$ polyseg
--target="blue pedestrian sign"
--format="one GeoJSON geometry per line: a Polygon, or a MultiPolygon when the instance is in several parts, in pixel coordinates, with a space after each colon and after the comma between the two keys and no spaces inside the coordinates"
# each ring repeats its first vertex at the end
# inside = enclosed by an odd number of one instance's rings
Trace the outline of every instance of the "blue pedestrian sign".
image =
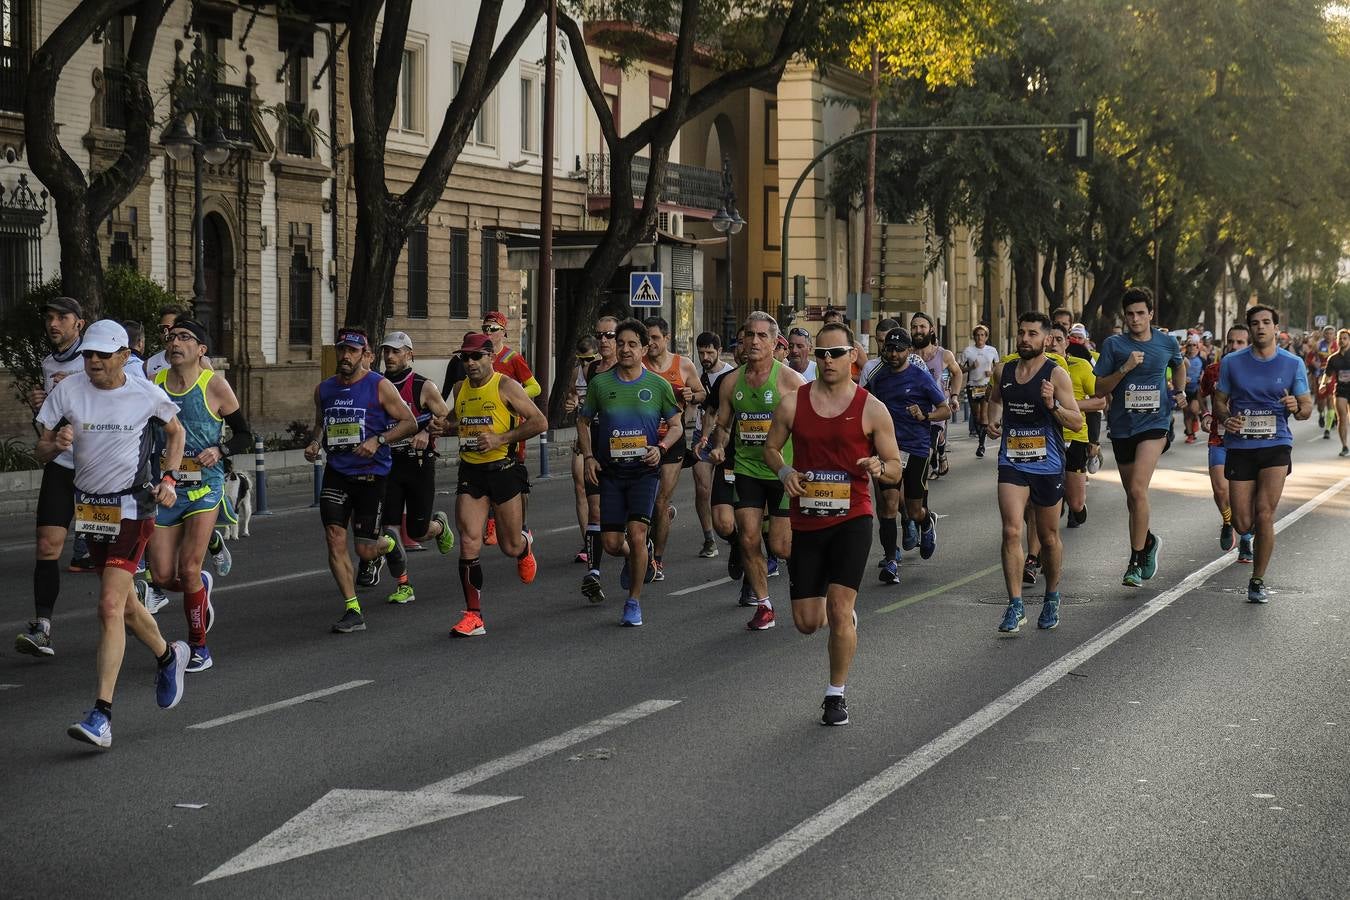
{"type": "Polygon", "coordinates": [[[663,287],[663,273],[659,271],[653,272],[630,272],[630,307],[662,307],[663,287]]]}

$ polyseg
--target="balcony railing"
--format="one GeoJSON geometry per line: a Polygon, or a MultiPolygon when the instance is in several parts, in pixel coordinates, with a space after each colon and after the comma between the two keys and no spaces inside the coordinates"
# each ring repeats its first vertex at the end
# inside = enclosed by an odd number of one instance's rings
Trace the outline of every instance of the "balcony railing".
{"type": "MultiPolygon", "coordinates": [[[[712,212],[719,207],[722,193],[722,177],[720,172],[678,163],[668,163],[658,197],[660,203],[669,204],[712,212]]],[[[607,154],[589,154],[587,160],[588,195],[592,197],[612,197],[609,158],[607,154]]],[[[646,189],[650,171],[650,160],[644,157],[636,157],[632,160],[631,187],[635,202],[640,200],[646,189]]]]}
{"type": "Polygon", "coordinates": [[[216,97],[220,127],[228,140],[236,142],[249,142],[252,138],[250,94],[247,87],[218,83],[214,88],[216,97]]]}
{"type": "Polygon", "coordinates": [[[22,61],[18,47],[0,45],[0,109],[11,111],[22,111],[24,99],[22,61]]]}
{"type": "Polygon", "coordinates": [[[127,106],[124,99],[125,89],[128,79],[127,73],[121,69],[105,68],[103,72],[104,91],[103,102],[104,127],[117,130],[125,130],[127,122],[127,106]]]}
{"type": "Polygon", "coordinates": [[[285,131],[285,152],[290,155],[309,158],[313,156],[313,146],[312,137],[305,124],[307,116],[307,107],[303,102],[287,101],[285,105],[287,116],[285,131]]]}

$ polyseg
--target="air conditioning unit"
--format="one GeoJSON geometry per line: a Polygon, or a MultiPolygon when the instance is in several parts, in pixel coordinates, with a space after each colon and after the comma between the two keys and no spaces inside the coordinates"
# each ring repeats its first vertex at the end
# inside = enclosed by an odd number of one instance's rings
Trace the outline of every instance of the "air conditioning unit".
{"type": "Polygon", "coordinates": [[[667,212],[659,212],[657,226],[659,230],[676,237],[684,237],[683,221],[683,217],[681,213],[667,212]]]}

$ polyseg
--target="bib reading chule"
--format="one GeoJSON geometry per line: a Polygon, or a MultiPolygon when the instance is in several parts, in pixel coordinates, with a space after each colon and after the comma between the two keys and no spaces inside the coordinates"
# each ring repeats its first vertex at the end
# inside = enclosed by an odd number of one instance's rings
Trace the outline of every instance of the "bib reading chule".
{"type": "Polygon", "coordinates": [[[1242,425],[1240,431],[1240,435],[1245,438],[1253,438],[1257,439],[1274,437],[1277,432],[1277,413],[1273,410],[1248,410],[1241,411],[1242,425]]]}
{"type": "Polygon", "coordinates": [[[1161,407],[1161,389],[1155,384],[1131,384],[1126,387],[1124,398],[1124,406],[1127,411],[1137,413],[1150,413],[1159,411],[1161,407]]]}
{"type": "Polygon", "coordinates": [[[1045,459],[1047,455],[1047,439],[1043,430],[1039,429],[1009,428],[1007,435],[1006,452],[1008,459],[1015,461],[1037,461],[1045,459]]]}
{"type": "Polygon", "coordinates": [[[122,508],[122,494],[94,495],[76,489],[75,525],[74,531],[88,540],[107,542],[114,540],[121,532],[122,508]]]}
{"type": "Polygon", "coordinates": [[[647,436],[642,429],[624,430],[616,429],[610,434],[609,443],[610,456],[612,460],[633,460],[640,459],[646,455],[647,449],[647,436]]]}
{"type": "Polygon", "coordinates": [[[851,504],[851,478],[848,473],[840,471],[820,471],[815,470],[805,472],[801,477],[801,483],[806,492],[798,501],[798,507],[801,513],[808,516],[837,517],[847,515],[851,504]]]}
{"type": "Polygon", "coordinates": [[[738,431],[740,439],[744,444],[762,445],[766,443],[773,413],[767,412],[740,412],[738,422],[738,431]]]}

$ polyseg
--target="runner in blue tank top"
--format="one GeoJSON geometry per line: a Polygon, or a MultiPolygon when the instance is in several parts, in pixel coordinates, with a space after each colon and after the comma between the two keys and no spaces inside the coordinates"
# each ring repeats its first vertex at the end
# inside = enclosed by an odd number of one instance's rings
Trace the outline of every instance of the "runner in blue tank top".
{"type": "Polygon", "coordinates": [[[1143,287],[1126,290],[1121,302],[1126,332],[1106,338],[1095,366],[1096,397],[1111,397],[1107,415],[1114,454],[1127,500],[1131,553],[1122,584],[1137,588],[1157,572],[1159,540],[1149,529],[1148,487],[1161,455],[1166,449],[1174,405],[1184,404],[1187,372],[1176,340],[1162,330],[1153,327],[1154,303],[1152,292],[1143,287]],[[1172,381],[1169,386],[1165,371],[1171,366],[1172,381]]]}
{"type": "Polygon", "coordinates": [[[347,548],[347,531],[350,523],[358,558],[367,562],[390,552],[403,553],[400,541],[380,532],[385,481],[393,463],[389,445],[415,434],[418,425],[412,412],[391,382],[369,369],[374,357],[364,330],[343,327],[336,338],[337,374],[321,383],[315,390],[316,417],[310,443],[305,450],[305,459],[316,463],[322,450],[328,453],[320,499],[320,515],[327,537],[329,565],[345,603],[344,616],[332,627],[335,634],[366,630],[357,596],[354,572],[347,548]]]}
{"type": "Polygon", "coordinates": [[[1263,582],[1275,543],[1274,517],[1291,464],[1292,435],[1288,422],[1290,415],[1302,421],[1311,418],[1313,402],[1305,365],[1297,356],[1276,346],[1279,314],[1267,306],[1254,306],[1245,311],[1251,342],[1249,347],[1224,356],[1220,363],[1218,388],[1214,395],[1215,420],[1224,422],[1225,475],[1228,480],[1233,523],[1239,532],[1247,535],[1255,526],[1255,550],[1252,575],[1248,588],[1248,602],[1265,603],[1269,599],[1263,582]]]}
{"type": "Polygon", "coordinates": [[[1000,438],[998,497],[1003,526],[1002,560],[1009,602],[998,631],[1015,635],[1025,621],[1022,597],[1023,571],[1022,529],[1030,504],[1033,523],[1041,543],[1040,561],[1045,575],[1046,592],[1037,627],[1051,630],[1059,624],[1061,548],[1058,530],[1064,479],[1063,429],[1074,431],[1083,427],[1083,416],[1075,400],[1072,381],[1067,371],[1044,355],[1051,324],[1048,315],[1030,310],[1018,316],[1017,363],[1000,364],[993,373],[987,398],[990,437],[1000,438]]]}

